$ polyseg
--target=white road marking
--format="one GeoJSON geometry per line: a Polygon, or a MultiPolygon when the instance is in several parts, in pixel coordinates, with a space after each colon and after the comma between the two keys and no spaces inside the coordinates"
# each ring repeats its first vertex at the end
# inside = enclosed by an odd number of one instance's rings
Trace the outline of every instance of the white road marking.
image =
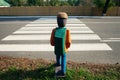
{"type": "Polygon", "coordinates": [[[12,34],[30,34],[41,33],[39,34],[44,33],[49,33],[50,35],[51,31],[16,31],[12,34]]]}
{"type": "MultiPolygon", "coordinates": [[[[0,16],[0,18],[36,18],[43,19],[41,18],[45,19],[43,18],[48,19],[56,19],[58,17],[54,16],[0,16]]],[[[74,18],[72,19],[83,18],[93,18],[91,19],[98,18],[120,18],[119,16],[69,16],[68,19],[72,18],[70,19],[74,18]]]]}
{"type": "MultiPolygon", "coordinates": [[[[59,25],[56,24],[28,24],[25,26],[41,26],[45,27],[43,26],[49,27],[54,26],[52,27],[57,26],[59,25]]],[[[79,27],[86,27],[86,25],[84,24],[66,24],[66,26],[72,27],[70,26],[74,27],[72,26],[79,27]]]]}
{"type": "Polygon", "coordinates": [[[103,39],[99,41],[103,42],[120,42],[120,38],[102,38],[103,39]]]}
{"type": "Polygon", "coordinates": [[[101,42],[120,42],[120,40],[101,40],[101,42]]]}
{"type": "Polygon", "coordinates": [[[84,22],[86,23],[90,23],[95,24],[99,23],[98,24],[102,23],[105,24],[110,23],[108,24],[116,23],[120,24],[120,22],[84,22]]]}
{"type": "MultiPolygon", "coordinates": [[[[57,18],[51,19],[53,18],[41,18],[33,22],[30,23],[57,23],[57,18]]],[[[79,20],[75,18],[69,18],[67,21],[67,23],[84,23],[79,20]]]]}
{"type": "MultiPolygon", "coordinates": [[[[56,21],[56,17],[54,18],[42,18],[38,19],[33,22],[30,22],[32,23],[26,25],[26,27],[22,27],[22,28],[14,32],[13,33],[13,35],[12,35],[8,35],[8,36],[2,39],[2,41],[9,41],[9,40],[13,41],[32,40],[50,40],[50,35],[51,32],[53,28],[57,26],[56,21]],[[49,35],[44,35],[40,33],[50,33],[49,34],[49,35]],[[39,35],[35,35],[32,33],[39,33],[41,34],[39,35]],[[14,34],[18,34],[16,35],[14,35],[14,34]],[[30,35],[27,35],[28,34],[30,35]]],[[[90,34],[95,32],[93,31],[84,24],[79,20],[75,18],[69,18],[68,21],[67,28],[70,29],[71,35],[72,40],[97,40],[104,41],[96,34],[90,34]],[[81,33],[79,34],[72,34],[74,33],[81,33]],[[73,23],[75,24],[72,24],[73,23]]],[[[54,47],[53,47],[49,44],[0,44],[0,51],[54,51],[54,47]]],[[[105,50],[111,51],[112,49],[105,43],[72,43],[71,47],[70,47],[69,51],[107,51],[105,50]]],[[[111,40],[114,40],[112,37],[111,40]]],[[[118,40],[120,39],[115,39],[118,40]]]]}
{"type": "Polygon", "coordinates": [[[120,38],[102,38],[105,40],[120,40],[120,38]]]}
{"type": "MultiPolygon", "coordinates": [[[[53,28],[57,28],[55,27],[23,27],[18,30],[38,30],[36,31],[41,30],[52,30],[53,28]]],[[[90,28],[86,27],[66,27],[67,29],[74,30],[83,30],[81,31],[92,30],[90,28]]]]}
{"type": "MultiPolygon", "coordinates": [[[[0,44],[0,51],[54,51],[54,47],[53,47],[49,44],[0,44]]],[[[107,44],[103,43],[84,43],[80,44],[72,44],[70,49],[68,50],[71,51],[101,51],[108,50],[112,50],[107,44]]]]}
{"type": "Polygon", "coordinates": [[[54,48],[51,46],[49,45],[51,44],[0,44],[0,51],[53,51],[54,48]]]}
{"type": "Polygon", "coordinates": [[[98,35],[94,34],[77,34],[73,35],[72,33],[71,38],[73,40],[101,40],[101,39],[98,35]]]}
{"type": "MultiPolygon", "coordinates": [[[[43,31],[45,30],[41,31],[16,31],[12,34],[30,34],[34,33],[32,34],[39,33],[47,33],[51,34],[51,32],[52,31],[48,30],[43,31]]],[[[81,31],[77,30],[79,31],[70,31],[71,34],[76,33],[76,34],[81,33],[95,33],[92,31],[81,31]]]]}
{"type": "MultiPolygon", "coordinates": [[[[2,39],[2,41],[13,40],[50,40],[50,35],[10,35],[2,39]]],[[[72,40],[100,40],[101,39],[98,35],[94,34],[72,34],[71,37],[72,40]]]]}
{"type": "Polygon", "coordinates": [[[105,43],[83,43],[79,44],[74,44],[70,47],[70,51],[98,51],[109,50],[113,50],[105,43]]]}
{"type": "MultiPolygon", "coordinates": [[[[43,20],[37,20],[33,22],[30,23],[57,23],[57,20],[47,19],[43,20]]],[[[71,23],[69,24],[74,23],[75,24],[76,23],[77,24],[84,23],[79,20],[73,19],[68,19],[67,22],[67,24],[71,23]],[[74,22],[73,23],[73,21],[74,21],[74,22]]]]}
{"type": "MultiPolygon", "coordinates": [[[[15,34],[25,34],[38,33],[51,33],[52,29],[56,28],[54,27],[23,27],[18,30],[12,33],[15,34]]],[[[90,28],[86,27],[70,27],[66,28],[69,29],[72,35],[73,32],[74,33],[94,33],[90,28]]]]}

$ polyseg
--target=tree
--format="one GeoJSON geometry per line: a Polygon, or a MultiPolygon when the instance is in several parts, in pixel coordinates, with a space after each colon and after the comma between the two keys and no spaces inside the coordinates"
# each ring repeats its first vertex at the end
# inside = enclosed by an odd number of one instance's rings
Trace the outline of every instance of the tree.
{"type": "Polygon", "coordinates": [[[50,0],[46,0],[45,4],[46,6],[50,6],[50,0]]]}
{"type": "Polygon", "coordinates": [[[4,0],[6,1],[10,4],[12,5],[10,6],[27,6],[27,0],[4,0]]]}
{"type": "Polygon", "coordinates": [[[106,0],[105,6],[104,6],[103,10],[102,15],[106,15],[106,11],[107,11],[110,0],[106,0]]]}
{"type": "Polygon", "coordinates": [[[120,0],[113,0],[115,4],[115,6],[120,6],[120,0]]]}
{"type": "Polygon", "coordinates": [[[81,1],[82,0],[68,0],[69,5],[72,6],[79,6],[79,5],[81,1]]]}
{"type": "Polygon", "coordinates": [[[27,0],[28,6],[34,6],[35,4],[35,0],[27,0]]]}
{"type": "Polygon", "coordinates": [[[102,15],[106,15],[106,13],[109,7],[114,6],[116,4],[111,0],[106,0],[105,5],[104,4],[102,15]]]}
{"type": "Polygon", "coordinates": [[[35,0],[35,6],[44,6],[45,5],[44,0],[35,0]]]}
{"type": "Polygon", "coordinates": [[[27,0],[28,7],[29,6],[44,6],[45,4],[44,0],[27,0]]]}
{"type": "Polygon", "coordinates": [[[27,0],[20,0],[19,2],[19,6],[26,6],[27,4],[27,0]]]}
{"type": "Polygon", "coordinates": [[[20,4],[20,0],[9,0],[9,3],[13,6],[19,6],[20,4]]]}
{"type": "Polygon", "coordinates": [[[103,8],[105,3],[105,0],[94,0],[93,2],[95,5],[96,6],[99,8],[103,8]]]}
{"type": "Polygon", "coordinates": [[[78,0],[75,2],[75,6],[79,6],[80,4],[80,0],[78,0]]]}
{"type": "Polygon", "coordinates": [[[69,6],[70,4],[66,1],[61,1],[60,7],[61,6],[69,6]]]}
{"type": "Polygon", "coordinates": [[[59,6],[60,5],[60,1],[58,0],[50,0],[50,5],[53,6],[59,6]]]}
{"type": "Polygon", "coordinates": [[[72,6],[74,6],[75,5],[74,0],[68,0],[68,3],[72,6]]]}

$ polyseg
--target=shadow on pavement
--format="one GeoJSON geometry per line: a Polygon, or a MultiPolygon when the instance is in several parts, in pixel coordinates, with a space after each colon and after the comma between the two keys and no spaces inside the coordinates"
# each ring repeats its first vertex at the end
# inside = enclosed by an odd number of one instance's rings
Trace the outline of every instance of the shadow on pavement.
{"type": "Polygon", "coordinates": [[[16,21],[33,21],[39,18],[0,18],[0,22],[11,21],[9,22],[16,21]]]}

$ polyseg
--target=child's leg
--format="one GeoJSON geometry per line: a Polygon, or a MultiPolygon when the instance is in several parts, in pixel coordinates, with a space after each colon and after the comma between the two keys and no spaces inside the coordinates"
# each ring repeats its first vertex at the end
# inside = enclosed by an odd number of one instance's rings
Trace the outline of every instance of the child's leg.
{"type": "Polygon", "coordinates": [[[62,63],[61,68],[64,75],[66,72],[66,53],[62,55],[62,63]]]}
{"type": "Polygon", "coordinates": [[[61,60],[60,55],[56,55],[56,66],[60,66],[61,64],[61,60]]]}

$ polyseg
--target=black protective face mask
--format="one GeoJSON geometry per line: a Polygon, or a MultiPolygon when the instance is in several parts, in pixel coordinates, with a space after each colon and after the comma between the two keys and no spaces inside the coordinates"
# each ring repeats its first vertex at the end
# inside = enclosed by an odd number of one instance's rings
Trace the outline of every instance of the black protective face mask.
{"type": "Polygon", "coordinates": [[[57,18],[57,23],[59,27],[65,27],[67,19],[63,18],[57,18]]]}

